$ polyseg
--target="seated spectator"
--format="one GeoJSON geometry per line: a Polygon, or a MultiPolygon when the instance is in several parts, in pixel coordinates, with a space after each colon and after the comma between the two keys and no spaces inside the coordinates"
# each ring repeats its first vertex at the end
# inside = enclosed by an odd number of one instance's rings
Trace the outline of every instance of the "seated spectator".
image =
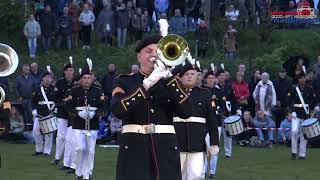
{"type": "Polygon", "coordinates": [[[22,116],[15,106],[12,106],[10,112],[10,129],[9,133],[16,134],[22,134],[24,131],[24,121],[22,116]]]}
{"type": "MultiPolygon", "coordinates": [[[[257,111],[257,115],[256,116],[253,120],[253,126],[257,128],[275,128],[275,124],[271,117],[265,115],[263,111],[262,110],[258,110],[260,111],[257,111]]],[[[267,137],[267,143],[268,141],[271,145],[274,140],[273,137],[273,131],[271,130],[267,130],[257,129],[256,131],[258,135],[260,143],[265,141],[265,134],[267,137]]]]}
{"type": "Polygon", "coordinates": [[[290,128],[290,130],[279,130],[278,133],[278,143],[285,144],[291,144],[291,135],[292,121],[292,117],[291,112],[288,112],[286,118],[281,122],[280,127],[281,128],[290,128]]]}
{"type": "Polygon", "coordinates": [[[176,34],[181,35],[185,34],[186,30],[186,24],[185,19],[186,18],[182,17],[180,9],[175,9],[175,12],[173,18],[172,16],[169,22],[169,32],[173,34],[176,34]]]}
{"type": "Polygon", "coordinates": [[[37,39],[41,34],[41,30],[40,25],[35,19],[33,14],[30,14],[29,18],[24,27],[24,34],[26,37],[28,41],[28,45],[29,49],[30,58],[35,58],[36,54],[37,46],[37,39]]]}
{"type": "Polygon", "coordinates": [[[205,21],[201,20],[199,25],[196,31],[195,36],[196,36],[197,48],[198,56],[201,57],[205,57],[207,53],[207,51],[209,47],[209,33],[208,26],[205,21]]]}
{"type": "Polygon", "coordinates": [[[236,101],[237,107],[241,107],[241,110],[243,110],[247,109],[249,97],[250,97],[249,87],[247,83],[244,81],[244,77],[241,72],[237,72],[236,75],[236,81],[235,81],[232,83],[232,87],[236,101]]]}
{"type": "Polygon", "coordinates": [[[296,2],[294,1],[289,1],[289,5],[288,6],[287,11],[297,11],[297,9],[296,2]]]}
{"type": "Polygon", "coordinates": [[[68,15],[69,12],[68,7],[65,7],[63,10],[63,14],[58,20],[59,27],[59,31],[57,43],[57,48],[60,48],[61,44],[61,42],[63,39],[64,38],[66,40],[67,44],[67,49],[70,50],[71,50],[72,44],[72,38],[71,40],[72,32],[72,17],[68,15]]]}
{"type": "Polygon", "coordinates": [[[109,143],[114,144],[118,144],[118,142],[119,142],[122,129],[122,120],[121,120],[117,118],[112,114],[109,116],[110,120],[110,126],[111,136],[113,140],[109,143]]]}
{"type": "MultiPolygon", "coordinates": [[[[250,140],[250,138],[256,135],[256,132],[251,130],[245,130],[240,134],[236,136],[235,135],[235,139],[237,139],[239,144],[242,146],[244,146],[248,144],[250,140]]],[[[253,119],[251,114],[250,111],[244,111],[242,119],[243,124],[244,128],[252,127],[253,125],[253,119]]]]}
{"type": "Polygon", "coordinates": [[[100,118],[99,123],[99,128],[97,136],[97,143],[101,144],[105,143],[108,136],[109,129],[107,128],[108,126],[106,125],[108,125],[106,121],[105,120],[105,116],[104,118],[100,118]]]}
{"type": "Polygon", "coordinates": [[[239,16],[239,11],[236,9],[235,9],[233,4],[231,4],[228,9],[227,9],[225,13],[225,17],[226,17],[228,21],[237,21],[239,16]]]}

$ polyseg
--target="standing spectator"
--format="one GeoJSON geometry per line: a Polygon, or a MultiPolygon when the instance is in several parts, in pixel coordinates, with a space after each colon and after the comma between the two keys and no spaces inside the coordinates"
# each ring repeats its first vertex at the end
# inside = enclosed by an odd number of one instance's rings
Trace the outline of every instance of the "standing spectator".
{"type": "Polygon", "coordinates": [[[154,0],[154,6],[157,18],[158,20],[159,18],[161,13],[163,13],[167,14],[169,6],[169,0],[154,0]]]}
{"type": "Polygon", "coordinates": [[[35,62],[32,62],[34,63],[31,63],[30,67],[31,71],[30,75],[34,77],[35,81],[35,83],[37,87],[41,85],[40,84],[42,80],[43,73],[41,69],[39,69],[39,65],[35,62]]]}
{"type": "Polygon", "coordinates": [[[35,79],[34,77],[30,75],[30,67],[28,64],[24,64],[22,67],[22,74],[16,78],[15,85],[15,92],[17,99],[18,103],[21,103],[22,105],[23,110],[24,114],[24,118],[25,122],[27,122],[31,123],[32,121],[32,101],[33,93],[35,90],[36,86],[35,79]]]}
{"type": "Polygon", "coordinates": [[[129,21],[127,33],[128,34],[127,37],[128,41],[130,41],[130,42],[134,41],[134,36],[133,29],[131,21],[133,18],[136,11],[136,7],[134,6],[132,1],[128,1],[127,4],[127,8],[129,16],[129,21]]]}
{"type": "Polygon", "coordinates": [[[236,81],[233,82],[232,85],[233,92],[236,99],[236,100],[237,107],[241,107],[241,110],[244,111],[247,109],[249,97],[250,97],[249,87],[247,83],[244,80],[244,76],[240,73],[242,72],[237,72],[236,75],[236,81]]]}
{"type": "Polygon", "coordinates": [[[176,9],[180,9],[183,16],[186,14],[186,9],[187,1],[185,0],[170,0],[169,5],[170,11],[170,15],[171,17],[174,13],[175,8],[176,9]]]}
{"type": "Polygon", "coordinates": [[[320,78],[320,56],[318,56],[317,59],[317,63],[313,65],[313,71],[315,74],[314,73],[315,77],[316,78],[320,78]]]}
{"type": "Polygon", "coordinates": [[[253,97],[255,101],[255,108],[256,112],[260,110],[264,112],[267,116],[271,116],[271,110],[276,104],[276,94],[273,83],[269,80],[269,74],[265,72],[261,74],[261,79],[257,85],[253,93],[253,97]]]}
{"type": "Polygon", "coordinates": [[[57,31],[58,30],[58,26],[57,22],[56,17],[51,11],[51,9],[50,5],[46,5],[45,10],[45,12],[41,15],[40,19],[40,23],[42,39],[42,43],[45,53],[49,53],[48,52],[51,46],[51,42],[52,38],[57,31]]]}
{"type": "Polygon", "coordinates": [[[225,55],[226,59],[228,59],[233,60],[237,49],[237,45],[236,38],[237,30],[235,30],[231,24],[230,26],[229,24],[228,29],[224,36],[223,42],[223,46],[225,51],[225,55]]]}
{"type": "MultiPolygon", "coordinates": [[[[254,127],[259,128],[273,128],[275,127],[275,123],[274,122],[271,118],[271,117],[265,115],[263,111],[262,110],[258,110],[257,113],[256,117],[253,119],[253,123],[254,127]]],[[[272,146],[273,140],[274,142],[273,135],[273,131],[271,130],[266,130],[258,129],[256,130],[259,138],[260,143],[265,141],[264,135],[265,137],[264,133],[267,132],[268,140],[267,142],[269,142],[268,144],[272,146]]]]}
{"type": "Polygon", "coordinates": [[[143,32],[145,28],[147,20],[142,14],[142,12],[141,8],[137,8],[136,13],[131,20],[131,24],[133,28],[133,30],[135,37],[135,41],[143,39],[142,38],[143,32]]]}
{"type": "Polygon", "coordinates": [[[113,11],[111,8],[110,4],[106,4],[103,9],[100,13],[97,20],[96,25],[96,30],[101,41],[106,43],[107,44],[112,45],[112,37],[115,31],[115,16],[113,11]]]}
{"type": "Polygon", "coordinates": [[[135,64],[134,63],[131,67],[131,73],[129,74],[134,74],[139,72],[139,65],[135,64]]]}
{"type": "Polygon", "coordinates": [[[208,26],[203,20],[201,21],[200,22],[199,27],[198,27],[195,35],[196,35],[197,48],[198,56],[200,57],[204,57],[206,56],[209,44],[209,33],[208,26]]]}
{"type": "Polygon", "coordinates": [[[280,128],[284,128],[278,132],[278,143],[281,143],[290,145],[291,143],[291,136],[292,120],[292,116],[290,111],[286,113],[288,114],[287,115],[285,119],[281,122],[280,127],[280,128]],[[288,130],[283,130],[285,129],[290,129],[288,130]]]}
{"type": "Polygon", "coordinates": [[[83,49],[90,49],[91,36],[91,32],[93,25],[94,20],[95,22],[95,17],[93,13],[89,8],[89,6],[86,2],[83,6],[83,10],[80,15],[79,18],[79,22],[81,23],[82,27],[82,33],[83,49]]]}
{"type": "Polygon", "coordinates": [[[127,31],[127,27],[128,29],[130,19],[129,18],[129,14],[127,9],[125,3],[121,3],[121,5],[120,6],[116,8],[116,18],[117,36],[117,45],[118,47],[122,47],[126,45],[127,31]]]}
{"type": "Polygon", "coordinates": [[[77,0],[72,0],[72,2],[69,6],[69,15],[71,16],[72,20],[72,43],[74,47],[78,47],[79,31],[80,33],[81,27],[81,26],[79,22],[79,18],[81,10],[79,5],[78,4],[77,0]]]}
{"type": "Polygon", "coordinates": [[[28,39],[28,43],[30,58],[35,58],[37,46],[37,39],[41,34],[41,30],[40,25],[35,19],[33,14],[30,14],[29,18],[27,22],[24,27],[24,34],[27,38],[28,39]]]}
{"type": "Polygon", "coordinates": [[[286,98],[287,94],[290,92],[292,85],[290,81],[286,78],[286,71],[287,70],[283,69],[278,73],[278,78],[274,81],[274,85],[276,93],[277,99],[277,107],[275,113],[276,127],[279,127],[281,122],[285,117],[286,115],[285,113],[286,107],[290,106],[289,105],[286,98]]]}
{"type": "Polygon", "coordinates": [[[72,37],[71,39],[72,33],[72,20],[71,16],[68,15],[68,7],[65,7],[63,10],[63,15],[61,16],[60,17],[58,21],[59,23],[59,31],[57,43],[57,48],[60,48],[61,42],[63,38],[65,38],[67,42],[67,49],[70,50],[71,50],[72,44],[72,37]]]}
{"type": "Polygon", "coordinates": [[[37,0],[33,5],[33,6],[35,13],[34,15],[36,20],[39,21],[39,20],[41,16],[44,11],[45,7],[44,8],[45,3],[44,5],[44,0],[37,0]]]}
{"type": "Polygon", "coordinates": [[[233,22],[238,20],[239,15],[239,11],[236,9],[235,9],[233,4],[232,4],[228,6],[230,7],[226,10],[225,15],[226,19],[227,17],[227,21],[229,21],[233,22]]]}
{"type": "Polygon", "coordinates": [[[186,9],[186,13],[188,20],[187,18],[188,26],[188,30],[192,32],[194,32],[196,29],[198,22],[199,18],[200,20],[200,16],[199,9],[200,9],[202,4],[201,0],[188,0],[187,2],[186,9]]]}
{"type": "MultiPolygon", "coordinates": [[[[243,29],[247,29],[249,17],[249,15],[246,3],[248,2],[245,0],[239,0],[239,18],[241,22],[241,26],[243,29]]],[[[284,0],[280,0],[282,1],[284,0]]]]}
{"type": "Polygon", "coordinates": [[[180,9],[175,9],[174,16],[172,17],[171,18],[169,22],[169,32],[175,34],[182,35],[186,33],[186,28],[187,28],[186,24],[185,19],[186,18],[182,17],[180,9]]]}
{"type": "Polygon", "coordinates": [[[44,4],[47,5],[49,5],[50,6],[53,13],[54,13],[55,17],[58,17],[58,1],[56,0],[45,0],[44,4]]]}
{"type": "Polygon", "coordinates": [[[105,74],[101,81],[102,85],[102,87],[104,94],[106,97],[106,111],[107,109],[106,116],[110,115],[109,114],[109,111],[110,103],[112,96],[112,92],[113,84],[114,80],[118,75],[116,71],[116,67],[115,64],[109,64],[107,70],[107,74],[105,74]]]}
{"type": "Polygon", "coordinates": [[[64,8],[67,7],[67,6],[69,2],[69,0],[57,0],[58,2],[58,7],[57,5],[58,11],[58,16],[56,17],[59,17],[63,15],[64,13],[64,8]]]}

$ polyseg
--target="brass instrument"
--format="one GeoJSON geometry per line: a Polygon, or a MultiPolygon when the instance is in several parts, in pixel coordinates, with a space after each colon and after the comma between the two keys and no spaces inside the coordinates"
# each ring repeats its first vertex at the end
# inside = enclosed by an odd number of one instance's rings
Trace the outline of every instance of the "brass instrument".
{"type": "MultiPolygon", "coordinates": [[[[0,77],[5,77],[10,75],[13,73],[14,73],[18,66],[19,61],[17,53],[14,50],[14,49],[7,45],[0,43],[0,77]]],[[[5,97],[6,95],[4,90],[1,86],[0,88],[0,106],[2,105],[5,100],[5,97]]]]}
{"type": "Polygon", "coordinates": [[[186,40],[182,37],[178,35],[174,34],[170,34],[161,38],[157,46],[157,53],[160,61],[161,61],[167,66],[174,67],[172,66],[177,66],[183,63],[186,59],[190,51],[186,40]]]}

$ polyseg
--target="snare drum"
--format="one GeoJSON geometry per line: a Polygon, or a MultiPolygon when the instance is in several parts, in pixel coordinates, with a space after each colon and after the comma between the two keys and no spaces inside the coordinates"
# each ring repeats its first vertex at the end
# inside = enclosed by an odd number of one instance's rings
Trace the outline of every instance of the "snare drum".
{"type": "Polygon", "coordinates": [[[228,134],[231,136],[237,135],[243,132],[244,130],[242,121],[240,116],[236,115],[231,116],[227,117],[224,121],[224,126],[228,134]]]}
{"type": "Polygon", "coordinates": [[[48,134],[53,132],[57,130],[57,121],[55,116],[54,115],[50,115],[45,117],[39,118],[39,123],[41,131],[44,134],[48,134]]]}
{"type": "Polygon", "coordinates": [[[311,119],[307,119],[302,122],[301,125],[302,130],[306,138],[308,139],[316,137],[320,135],[320,125],[318,119],[314,118],[309,118],[311,119]]]}

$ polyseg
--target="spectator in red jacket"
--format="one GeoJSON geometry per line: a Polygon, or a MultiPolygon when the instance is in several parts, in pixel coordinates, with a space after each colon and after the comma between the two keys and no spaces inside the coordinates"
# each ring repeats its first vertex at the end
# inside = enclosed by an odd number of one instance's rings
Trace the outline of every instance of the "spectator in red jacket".
{"type": "Polygon", "coordinates": [[[232,87],[237,104],[237,107],[241,107],[241,110],[245,110],[247,108],[248,104],[249,97],[250,95],[249,88],[248,84],[244,81],[244,77],[242,73],[238,72],[236,74],[236,82],[235,80],[232,84],[232,87]]]}

